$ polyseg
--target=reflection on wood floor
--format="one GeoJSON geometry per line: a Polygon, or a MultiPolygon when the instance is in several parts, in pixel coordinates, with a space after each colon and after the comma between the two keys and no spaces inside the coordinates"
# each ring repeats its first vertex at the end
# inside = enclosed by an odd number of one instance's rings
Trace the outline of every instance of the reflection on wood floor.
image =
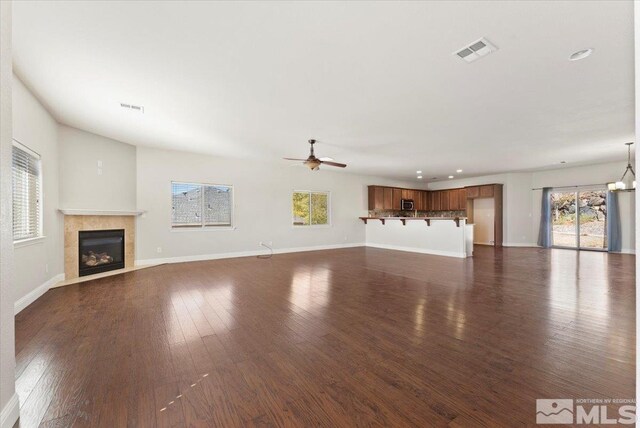
{"type": "Polygon", "coordinates": [[[635,393],[635,257],[563,250],[476,247],[475,258],[466,260],[367,248],[359,248],[279,255],[267,260],[244,258],[166,265],[51,290],[16,317],[17,390],[21,405],[21,426],[202,426],[293,425],[299,426],[440,425],[462,426],[535,424],[535,398],[633,398],[635,393]]]}

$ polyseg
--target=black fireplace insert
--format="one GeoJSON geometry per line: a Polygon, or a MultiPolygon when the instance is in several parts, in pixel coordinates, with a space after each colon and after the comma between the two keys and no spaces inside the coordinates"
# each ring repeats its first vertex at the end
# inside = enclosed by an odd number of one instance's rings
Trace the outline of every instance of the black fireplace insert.
{"type": "Polygon", "coordinates": [[[79,231],[79,276],[84,276],[124,268],[125,247],[124,242],[124,229],[111,230],[79,231]]]}

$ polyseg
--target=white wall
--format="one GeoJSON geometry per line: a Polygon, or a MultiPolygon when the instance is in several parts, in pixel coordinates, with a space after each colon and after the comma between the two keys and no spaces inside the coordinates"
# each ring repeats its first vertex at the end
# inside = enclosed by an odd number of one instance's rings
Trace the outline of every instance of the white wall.
{"type": "Polygon", "coordinates": [[[60,125],[58,135],[59,145],[61,198],[60,207],[70,209],[110,210],[136,210],[136,147],[74,128],[60,125]]]}
{"type": "Polygon", "coordinates": [[[11,28],[11,1],[0,1],[0,165],[0,428],[7,428],[13,426],[19,414],[19,410],[15,390],[15,342],[13,300],[14,269],[13,262],[11,164],[12,142],[12,83],[11,28]]]}
{"type": "Polygon", "coordinates": [[[275,250],[336,245],[361,244],[365,242],[365,225],[357,217],[367,215],[367,184],[385,184],[411,187],[413,183],[403,183],[333,171],[328,167],[312,172],[301,166],[292,166],[286,162],[268,163],[220,158],[195,154],[138,147],[137,156],[137,182],[138,208],[149,212],[137,220],[136,245],[137,260],[144,260],[248,252],[260,250],[259,241],[272,241],[275,250]],[[170,226],[171,212],[170,182],[179,181],[234,185],[235,230],[191,231],[172,231],[170,226]],[[331,191],[331,227],[294,228],[292,224],[291,203],[291,194],[293,190],[331,191]],[[162,247],[162,253],[157,252],[158,247],[162,247]]]}
{"type": "MultiPolygon", "coordinates": [[[[59,190],[59,171],[58,162],[57,123],[18,78],[14,76],[13,81],[13,138],[41,155],[42,173],[43,234],[45,238],[29,245],[15,247],[16,280],[14,290],[14,298],[17,302],[57,275],[63,273],[63,216],[58,212],[59,190]]],[[[36,299],[40,294],[32,296],[36,299]]],[[[47,290],[43,287],[42,292],[47,290]]]]}
{"type": "MultiPolygon", "coordinates": [[[[430,183],[428,188],[432,190],[461,187],[480,184],[499,183],[504,184],[504,201],[503,224],[504,242],[505,246],[536,245],[540,220],[541,200],[541,190],[531,190],[535,188],[598,184],[618,180],[626,165],[625,161],[575,167],[567,167],[559,169],[524,173],[510,173],[430,183]]],[[[635,192],[625,192],[619,194],[619,200],[621,215],[621,228],[623,237],[622,248],[623,252],[635,252],[635,192]]],[[[621,150],[625,149],[621,144],[621,150]]]]}

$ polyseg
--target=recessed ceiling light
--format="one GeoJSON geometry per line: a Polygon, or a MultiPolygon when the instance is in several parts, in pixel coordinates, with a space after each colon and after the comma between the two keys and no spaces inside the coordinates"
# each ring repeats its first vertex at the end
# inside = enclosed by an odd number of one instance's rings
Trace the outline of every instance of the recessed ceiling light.
{"type": "Polygon", "coordinates": [[[418,174],[422,174],[422,172],[423,171],[419,170],[415,172],[418,174]]]}
{"type": "Polygon", "coordinates": [[[452,175],[451,175],[447,178],[452,179],[455,177],[452,175]]]}
{"type": "Polygon", "coordinates": [[[464,171],[461,169],[457,169],[456,171],[457,173],[461,173],[464,171]]]}
{"type": "Polygon", "coordinates": [[[422,179],[423,178],[422,175],[417,176],[418,179],[422,179]]]}
{"type": "Polygon", "coordinates": [[[592,48],[588,48],[586,49],[580,50],[570,55],[569,60],[572,61],[577,61],[586,58],[592,54],[594,49],[592,48]]]}

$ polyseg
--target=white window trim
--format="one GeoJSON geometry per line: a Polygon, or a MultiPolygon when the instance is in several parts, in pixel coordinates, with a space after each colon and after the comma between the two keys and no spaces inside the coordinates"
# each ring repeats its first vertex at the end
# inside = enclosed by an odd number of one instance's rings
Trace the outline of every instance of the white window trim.
{"type": "MultiPolygon", "coordinates": [[[[30,155],[37,158],[40,164],[40,173],[38,177],[39,185],[39,191],[38,198],[40,206],[38,222],[38,232],[37,236],[13,241],[14,245],[14,248],[18,248],[26,246],[33,245],[43,242],[46,237],[44,233],[44,194],[43,181],[44,169],[42,161],[42,156],[37,152],[29,148],[18,140],[14,138],[12,140],[12,147],[14,146],[24,151],[30,155]]],[[[13,234],[13,228],[12,230],[12,236],[13,234]]]]}
{"type": "MultiPolygon", "coordinates": [[[[299,229],[303,230],[310,229],[319,229],[328,228],[332,227],[332,212],[331,191],[319,190],[314,190],[294,189],[291,193],[290,201],[291,217],[291,227],[294,229],[299,229]],[[320,193],[327,194],[328,199],[327,204],[327,214],[328,222],[327,224],[307,225],[294,225],[294,216],[292,202],[294,193],[320,193]]],[[[311,206],[310,208],[310,217],[311,215],[311,206]]]]}
{"type": "MultiPolygon", "coordinates": [[[[214,186],[229,187],[231,190],[231,225],[227,226],[213,226],[209,225],[193,226],[173,226],[172,213],[170,209],[169,224],[169,228],[171,232],[179,233],[202,232],[229,231],[236,230],[235,219],[235,187],[232,185],[216,183],[218,184],[199,182],[171,180],[169,184],[170,189],[169,190],[170,195],[172,195],[172,188],[173,184],[183,184],[201,186],[214,186]]],[[[202,202],[202,207],[204,210],[204,195],[203,193],[202,202]]]]}
{"type": "Polygon", "coordinates": [[[37,237],[24,239],[20,240],[14,241],[14,248],[20,248],[44,243],[46,236],[42,235],[37,237]]]}

